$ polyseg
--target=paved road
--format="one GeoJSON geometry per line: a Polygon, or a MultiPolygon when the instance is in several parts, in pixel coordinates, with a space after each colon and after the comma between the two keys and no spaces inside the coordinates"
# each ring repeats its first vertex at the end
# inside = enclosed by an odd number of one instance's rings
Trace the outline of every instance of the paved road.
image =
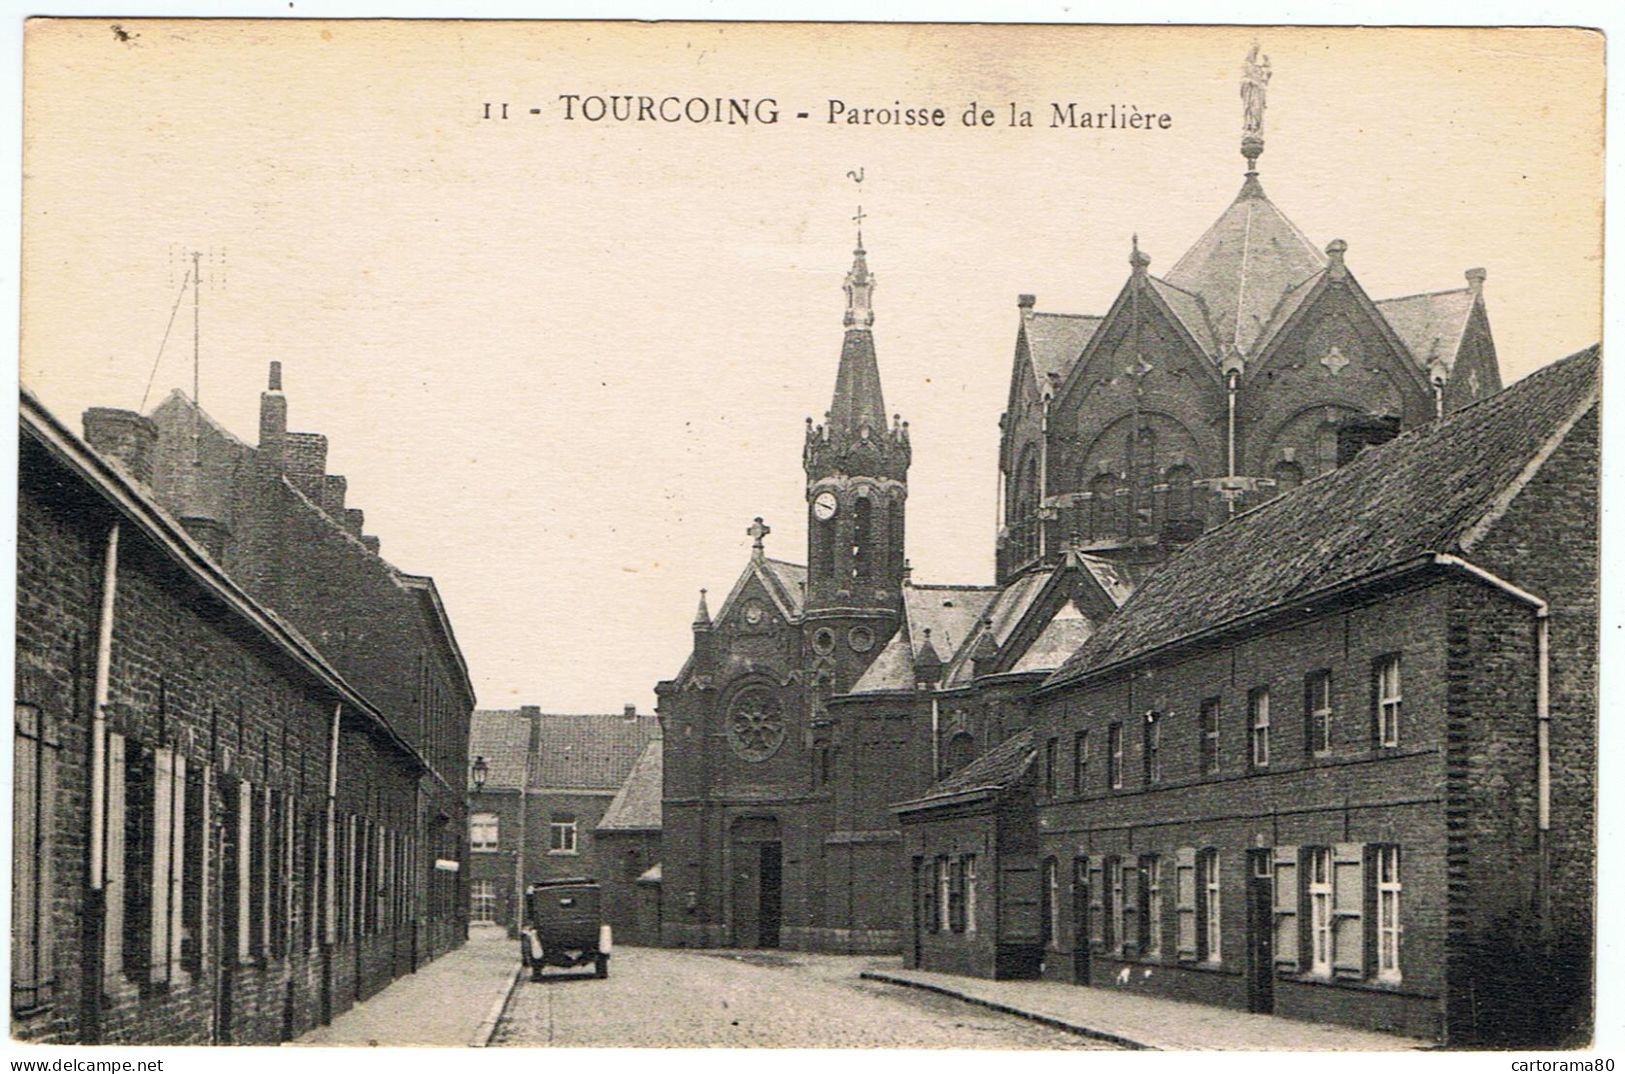
{"type": "Polygon", "coordinates": [[[521,983],[492,1043],[513,1046],[835,1047],[1101,1049],[1103,1044],[941,996],[860,980],[857,974],[874,959],[785,952],[705,952],[617,946],[607,981],[550,969],[543,983],[521,983]]]}

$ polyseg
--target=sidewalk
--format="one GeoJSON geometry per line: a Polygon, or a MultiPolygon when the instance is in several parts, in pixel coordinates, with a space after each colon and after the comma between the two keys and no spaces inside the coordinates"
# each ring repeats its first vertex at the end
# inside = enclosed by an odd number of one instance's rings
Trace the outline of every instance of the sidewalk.
{"type": "Polygon", "coordinates": [[[1199,1050],[1275,1051],[1279,1050],[1392,1051],[1426,1048],[1429,1042],[1326,1024],[1306,1022],[1109,990],[1042,981],[999,981],[899,968],[871,968],[860,975],[865,979],[927,990],[1073,1032],[1133,1048],[1182,1051],[1199,1050]]]}
{"type": "Polygon", "coordinates": [[[498,933],[496,938],[473,937],[464,946],[391,983],[379,993],[293,1042],[294,1046],[399,1046],[404,1045],[483,1046],[493,1028],[519,967],[516,944],[498,933]]]}

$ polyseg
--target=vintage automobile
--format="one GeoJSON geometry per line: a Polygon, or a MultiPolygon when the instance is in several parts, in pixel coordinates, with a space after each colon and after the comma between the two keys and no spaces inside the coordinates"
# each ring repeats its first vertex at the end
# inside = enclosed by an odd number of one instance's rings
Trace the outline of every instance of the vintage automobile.
{"type": "Polygon", "coordinates": [[[567,968],[592,964],[599,979],[607,977],[612,945],[612,928],[601,919],[599,882],[590,878],[563,878],[531,884],[526,890],[525,925],[520,938],[522,964],[530,969],[532,980],[541,981],[544,966],[567,968]]]}

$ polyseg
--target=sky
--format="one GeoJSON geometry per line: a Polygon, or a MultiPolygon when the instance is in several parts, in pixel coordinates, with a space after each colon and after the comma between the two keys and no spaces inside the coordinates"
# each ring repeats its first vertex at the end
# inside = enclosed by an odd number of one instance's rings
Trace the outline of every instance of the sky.
{"type": "Polygon", "coordinates": [[[769,554],[804,562],[803,428],[831,398],[857,205],[877,286],[875,336],[888,406],[912,423],[908,553],[920,582],[991,582],[998,418],[1008,390],[1020,292],[1036,293],[1039,310],[1103,314],[1126,279],[1132,234],[1163,273],[1234,198],[1241,182],[1239,67],[1255,36],[1272,64],[1260,175],[1267,194],[1319,246],[1343,238],[1351,271],[1374,299],[1461,286],[1466,268],[1487,268],[1486,302],[1508,383],[1601,336],[1602,40],[1587,31],[395,23],[31,21],[25,40],[22,380],[71,425],[88,405],[135,407],[192,384],[192,295],[180,293],[192,249],[206,253],[197,321],[200,399],[215,419],[252,443],[268,361],[282,361],[291,428],[328,435],[330,462],[393,564],[436,577],[484,708],[537,704],[550,711],[644,710],[686,657],[698,589],[711,589],[713,611],[745,565],[755,515],[770,523],[769,554]],[[774,100],[777,124],[566,119],[562,94],[774,100]],[[1166,127],[1105,130],[1050,127],[1051,102],[1169,117],[1166,127]],[[852,108],[943,108],[944,127],[826,123],[832,99],[852,108]],[[1033,113],[1033,127],[1009,126],[1009,102],[1033,113]],[[972,100],[993,126],[960,122],[972,100]]]}

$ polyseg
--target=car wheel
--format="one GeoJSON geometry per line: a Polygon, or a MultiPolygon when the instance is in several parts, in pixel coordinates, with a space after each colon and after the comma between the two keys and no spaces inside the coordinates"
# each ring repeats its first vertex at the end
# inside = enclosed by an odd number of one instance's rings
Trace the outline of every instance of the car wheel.
{"type": "Polygon", "coordinates": [[[596,956],[595,963],[596,976],[601,979],[607,978],[608,974],[609,956],[601,954],[596,956]]]}

